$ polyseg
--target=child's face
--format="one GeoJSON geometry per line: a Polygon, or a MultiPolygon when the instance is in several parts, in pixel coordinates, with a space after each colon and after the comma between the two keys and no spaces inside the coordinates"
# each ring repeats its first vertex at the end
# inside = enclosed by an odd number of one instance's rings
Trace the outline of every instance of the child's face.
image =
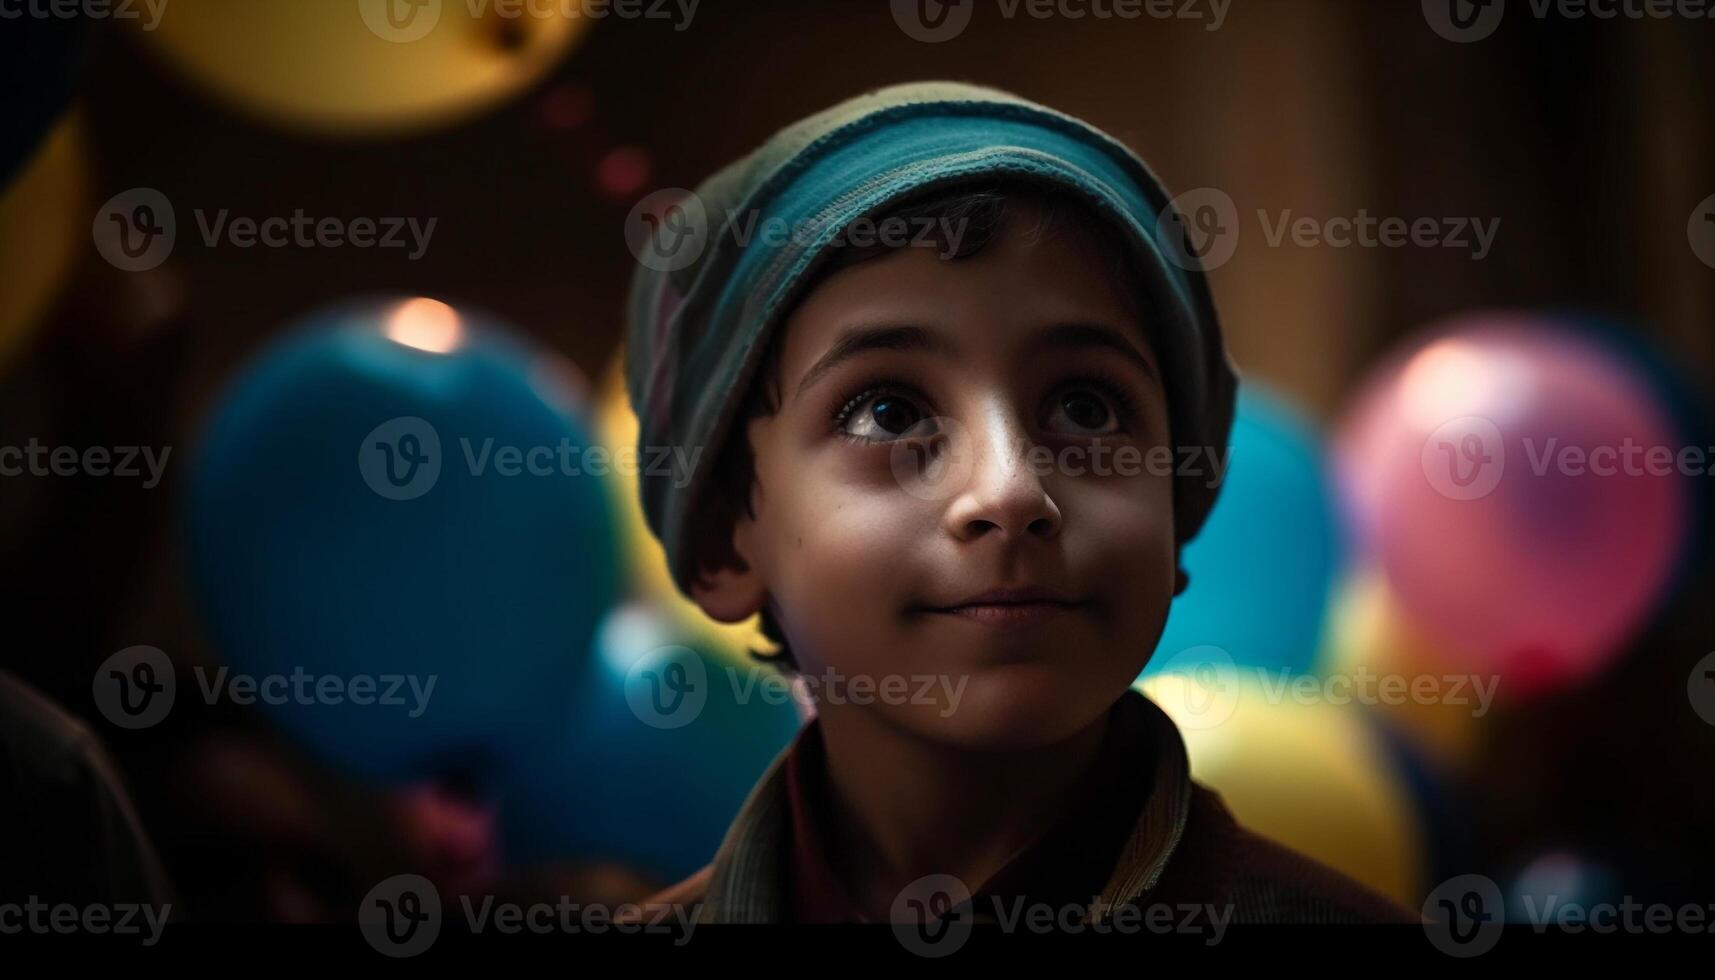
{"type": "Polygon", "coordinates": [[[1132,300],[1104,270],[1112,261],[1068,222],[1033,240],[1036,212],[1016,204],[1003,236],[975,256],[948,262],[932,248],[904,248],[836,272],[813,289],[786,323],[780,365],[780,410],[749,425],[757,476],[754,520],[741,513],[733,544],[748,568],[724,572],[696,597],[718,619],[742,619],[769,601],[804,673],[816,684],[820,712],[871,711],[924,737],[973,748],[1026,748],[1068,737],[1097,718],[1141,671],[1162,632],[1176,577],[1171,468],[1162,464],[1169,428],[1160,371],[1132,300]],[[1074,599],[1029,622],[998,625],[944,609],[992,588],[1041,587],[1074,599]],[[905,328],[890,346],[861,349],[826,367],[844,337],[905,328]],[[923,677],[933,677],[933,700],[922,697],[923,677]]]}

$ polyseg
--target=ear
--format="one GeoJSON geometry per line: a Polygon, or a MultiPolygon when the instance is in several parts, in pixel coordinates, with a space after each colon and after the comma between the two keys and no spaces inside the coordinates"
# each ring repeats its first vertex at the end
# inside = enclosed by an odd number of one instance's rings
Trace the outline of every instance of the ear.
{"type": "Polygon", "coordinates": [[[691,597],[704,612],[716,621],[728,623],[742,622],[763,609],[767,599],[766,583],[752,558],[752,547],[756,524],[745,514],[734,523],[732,546],[728,560],[712,571],[706,571],[691,583],[691,597]]]}
{"type": "Polygon", "coordinates": [[[1173,595],[1176,597],[1182,594],[1188,586],[1189,582],[1189,576],[1182,567],[1178,567],[1176,573],[1175,589],[1173,595]]]}

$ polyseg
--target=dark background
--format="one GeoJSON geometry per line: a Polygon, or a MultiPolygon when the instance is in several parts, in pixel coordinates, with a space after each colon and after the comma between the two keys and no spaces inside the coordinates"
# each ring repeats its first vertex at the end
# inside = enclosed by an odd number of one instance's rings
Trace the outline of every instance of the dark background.
{"type": "MultiPolygon", "coordinates": [[[[1219,32],[1196,21],[1007,20],[981,13],[957,41],[930,46],[909,39],[878,1],[704,0],[690,29],[612,18],[595,26],[548,77],[499,107],[420,136],[323,139],[254,122],[170,69],[128,30],[94,24],[75,85],[93,147],[89,209],[128,187],[156,187],[179,204],[181,231],[173,260],[151,273],[125,274],[102,262],[84,233],[69,284],[0,380],[0,434],[7,444],[186,445],[214,390],[241,360],[302,313],[355,294],[401,290],[495,311],[599,378],[617,349],[632,262],[620,230],[631,204],[653,188],[691,186],[789,121],[881,83],[939,77],[993,84],[1084,118],[1129,142],[1175,190],[1221,186],[1247,215],[1260,207],[1304,213],[1500,217],[1501,234],[1486,261],[1449,249],[1245,248],[1212,278],[1237,364],[1330,421],[1377,358],[1430,320],[1474,307],[1574,307],[1614,316],[1705,388],[1715,367],[1715,275],[1686,244],[1687,217],[1715,188],[1715,21],[1535,20],[1519,2],[1493,38],[1453,45],[1429,30],[1416,0],[1237,0],[1219,32]],[[409,215],[439,218],[431,249],[414,263],[396,249],[207,249],[189,229],[191,207],[253,215],[409,215]],[[637,190],[603,191],[597,169],[616,148],[648,163],[637,190]]],[[[1715,650],[1709,547],[1700,539],[1685,588],[1598,682],[1493,717],[1463,790],[1483,803],[1462,829],[1471,866],[1499,868],[1519,850],[1562,845],[1605,857],[1646,901],[1707,901],[1715,872],[1715,731],[1684,711],[1661,711],[1659,690],[1683,690],[1685,652],[1715,650]]],[[[339,908],[397,849],[382,800],[316,770],[237,710],[195,706],[111,746],[192,909],[216,917],[289,917],[291,909],[339,908]],[[297,809],[256,803],[295,798],[297,809]]],[[[85,716],[93,665],[134,642],[193,652],[205,645],[184,591],[175,512],[178,469],[152,493],[115,480],[11,481],[0,487],[0,663],[85,716]]]]}

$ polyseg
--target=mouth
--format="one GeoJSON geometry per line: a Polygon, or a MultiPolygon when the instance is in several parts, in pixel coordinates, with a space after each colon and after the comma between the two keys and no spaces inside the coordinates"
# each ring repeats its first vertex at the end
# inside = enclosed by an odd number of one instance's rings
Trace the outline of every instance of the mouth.
{"type": "Polygon", "coordinates": [[[1002,629],[1023,629],[1043,625],[1069,613],[1088,607],[1091,603],[1048,590],[1032,588],[1022,589],[991,590],[965,599],[951,605],[927,607],[927,611],[935,614],[958,617],[983,626],[1002,629]]]}

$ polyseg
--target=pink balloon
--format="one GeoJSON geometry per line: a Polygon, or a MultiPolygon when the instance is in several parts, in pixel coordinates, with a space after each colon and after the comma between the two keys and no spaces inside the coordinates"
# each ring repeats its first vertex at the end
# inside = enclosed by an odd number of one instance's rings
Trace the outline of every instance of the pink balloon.
{"type": "Polygon", "coordinates": [[[1500,674],[1502,691],[1524,695],[1587,677],[1615,653],[1663,594],[1685,533],[1689,498],[1683,469],[1711,463],[1681,450],[1671,421],[1643,381],[1600,345],[1539,318],[1486,314],[1453,321],[1382,373],[1362,391],[1336,442],[1337,468],[1356,534],[1379,561],[1404,609],[1459,668],[1500,674]]]}

